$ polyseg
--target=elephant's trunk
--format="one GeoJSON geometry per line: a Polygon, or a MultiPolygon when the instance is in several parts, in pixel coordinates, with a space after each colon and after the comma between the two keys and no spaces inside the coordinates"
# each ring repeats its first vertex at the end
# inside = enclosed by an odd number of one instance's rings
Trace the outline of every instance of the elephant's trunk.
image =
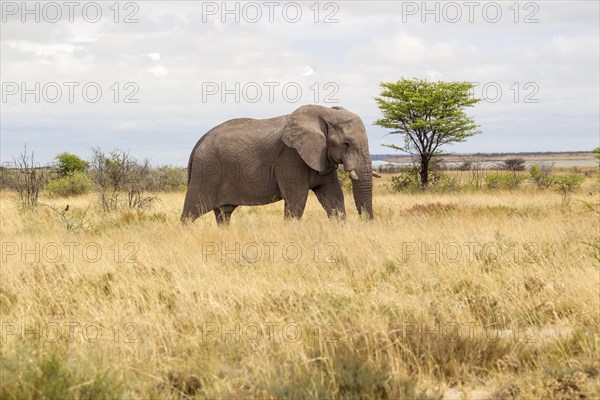
{"type": "Polygon", "coordinates": [[[362,215],[363,210],[366,214],[368,219],[373,219],[372,198],[372,172],[370,158],[367,154],[365,159],[355,163],[350,160],[344,162],[345,169],[346,167],[353,168],[348,171],[352,180],[353,194],[354,199],[359,215],[362,215]]]}

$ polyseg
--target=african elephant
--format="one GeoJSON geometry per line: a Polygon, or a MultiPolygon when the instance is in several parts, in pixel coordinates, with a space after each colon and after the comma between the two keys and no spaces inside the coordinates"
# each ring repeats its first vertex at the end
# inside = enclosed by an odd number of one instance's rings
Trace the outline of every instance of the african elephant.
{"type": "Polygon", "coordinates": [[[335,216],[345,218],[344,196],[337,175],[337,165],[342,164],[352,179],[354,199],[360,215],[363,211],[369,219],[373,219],[372,200],[372,173],[371,161],[366,131],[360,117],[341,107],[325,107],[317,105],[306,105],[300,107],[290,114],[262,120],[246,118],[230,120],[210,130],[195,145],[190,156],[188,166],[188,186],[181,218],[182,222],[192,221],[210,211],[214,211],[218,223],[228,223],[232,212],[240,205],[264,205],[284,199],[285,203],[284,218],[302,218],[309,190],[313,191],[329,217],[335,216]]]}

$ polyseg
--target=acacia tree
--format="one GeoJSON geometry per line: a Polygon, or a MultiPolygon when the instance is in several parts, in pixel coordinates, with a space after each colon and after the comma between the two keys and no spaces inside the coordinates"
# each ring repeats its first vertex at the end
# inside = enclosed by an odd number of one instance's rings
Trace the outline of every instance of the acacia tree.
{"type": "Polygon", "coordinates": [[[389,145],[385,146],[412,154],[417,154],[420,158],[419,171],[422,187],[426,188],[428,184],[430,161],[442,145],[465,141],[469,137],[480,133],[473,119],[465,115],[464,108],[472,106],[481,100],[472,96],[473,83],[465,82],[429,82],[425,80],[404,78],[396,82],[383,82],[379,84],[382,89],[379,97],[375,98],[384,117],[375,121],[376,125],[395,130],[391,134],[404,134],[405,146],[389,145]]]}

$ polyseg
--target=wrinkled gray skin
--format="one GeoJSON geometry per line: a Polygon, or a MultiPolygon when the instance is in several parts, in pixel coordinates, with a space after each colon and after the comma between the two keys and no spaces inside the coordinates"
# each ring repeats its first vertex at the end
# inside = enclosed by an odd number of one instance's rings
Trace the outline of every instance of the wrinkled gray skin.
{"type": "Polygon", "coordinates": [[[358,116],[340,107],[329,108],[316,105],[304,105],[291,114],[263,120],[245,118],[230,120],[212,129],[197,142],[190,156],[188,167],[188,186],[181,220],[185,222],[192,221],[210,211],[214,211],[218,223],[227,223],[234,209],[241,205],[262,205],[285,200],[284,218],[302,218],[309,190],[313,191],[329,217],[345,218],[344,196],[337,175],[337,165],[341,163],[352,178],[354,198],[359,214],[365,213],[370,220],[373,216],[372,203],[372,169],[365,126],[358,116]]]}

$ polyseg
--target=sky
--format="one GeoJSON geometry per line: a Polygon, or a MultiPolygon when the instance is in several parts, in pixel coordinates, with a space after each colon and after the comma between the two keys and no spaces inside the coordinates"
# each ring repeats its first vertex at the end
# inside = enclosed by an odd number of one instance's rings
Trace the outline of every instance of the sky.
{"type": "Polygon", "coordinates": [[[467,112],[480,126],[481,134],[442,149],[452,153],[590,150],[600,144],[599,1],[402,2],[398,1],[215,2],[155,1],[39,2],[1,1],[0,76],[2,87],[0,118],[0,157],[4,166],[27,147],[39,164],[50,163],[55,155],[67,151],[89,160],[92,148],[126,150],[139,159],[148,159],[155,165],[185,166],[194,144],[208,130],[226,120],[239,117],[266,118],[287,114],[303,104],[340,105],[359,115],[367,127],[371,154],[394,153],[383,144],[403,144],[402,137],[372,123],[382,116],[375,101],[382,82],[394,82],[402,78],[475,82],[474,95],[483,99],[467,112]]]}

